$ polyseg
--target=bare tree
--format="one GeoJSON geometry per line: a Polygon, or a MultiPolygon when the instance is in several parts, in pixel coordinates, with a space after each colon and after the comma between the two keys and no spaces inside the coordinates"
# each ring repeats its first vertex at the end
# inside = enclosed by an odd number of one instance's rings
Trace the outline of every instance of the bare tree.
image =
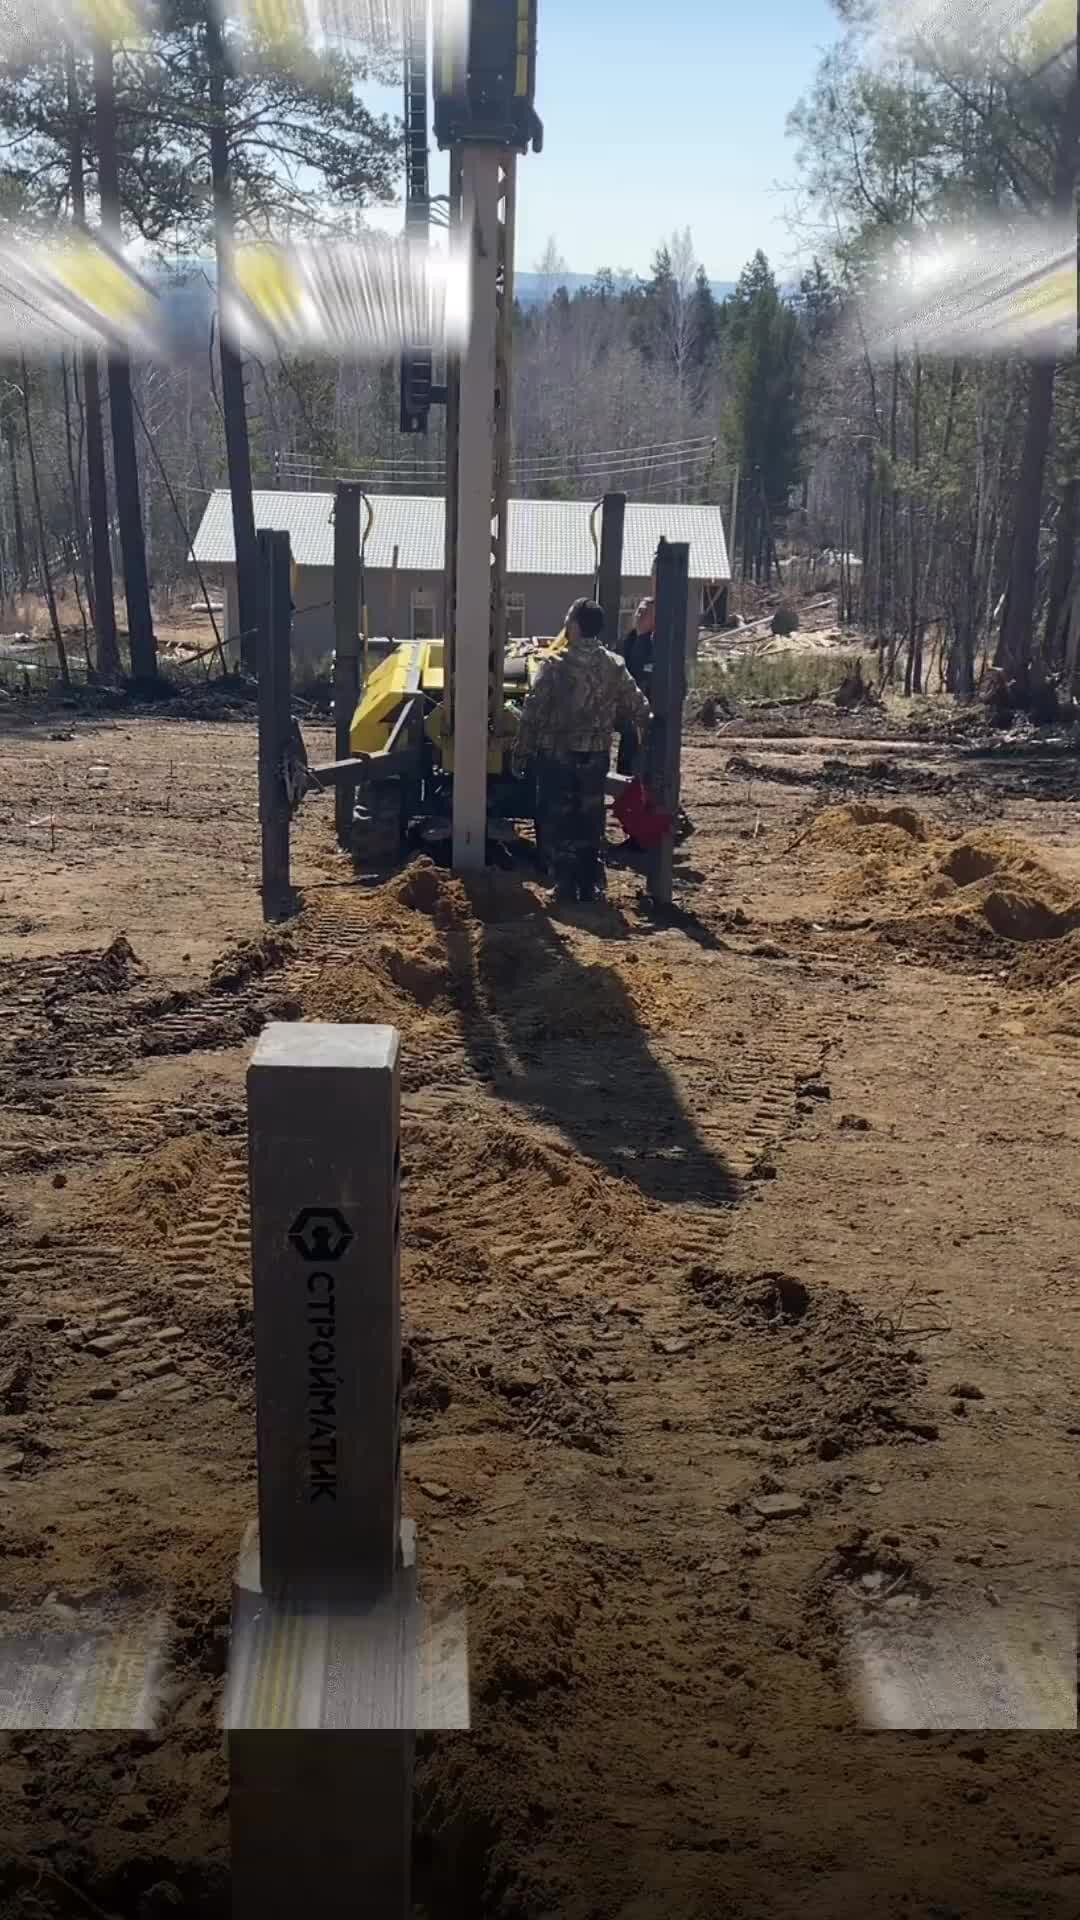
{"type": "MultiPolygon", "coordinates": [[[[126,355],[112,353],[108,361],[110,419],[112,431],[114,473],[125,586],[132,675],[137,680],[152,681],[157,675],[157,652],[149,588],[132,399],[130,363],[126,355]]],[[[108,42],[98,40],[94,50],[94,100],[102,223],[116,235],[120,234],[121,218],[113,47],[108,42]]]]}
{"type": "Polygon", "coordinates": [[[62,681],[65,687],[70,686],[70,669],[53,586],[46,537],[30,407],[30,386],[25,357],[20,357],[20,365],[22,401],[29,462],[42,585],[46,600],[56,648],[62,681]]]}

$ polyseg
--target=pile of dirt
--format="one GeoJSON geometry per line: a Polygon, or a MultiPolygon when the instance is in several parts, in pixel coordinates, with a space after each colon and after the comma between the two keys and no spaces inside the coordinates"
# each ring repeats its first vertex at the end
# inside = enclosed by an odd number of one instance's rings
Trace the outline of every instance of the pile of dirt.
{"type": "Polygon", "coordinates": [[[281,932],[267,932],[258,939],[240,944],[222,954],[213,966],[210,977],[210,989],[216,992],[240,992],[253,981],[284,965],[293,956],[294,944],[289,935],[281,932]]]}
{"type": "Polygon", "coordinates": [[[304,983],[302,994],[305,1017],[317,1020],[391,1024],[411,1040],[434,1024],[443,1024],[456,1006],[469,997],[474,967],[475,924],[463,884],[423,857],[357,902],[357,928],[348,948],[331,953],[304,983]]]}
{"type": "Polygon", "coordinates": [[[422,858],[362,901],[360,938],[350,953],[332,956],[304,983],[303,1002],[307,1018],[382,1022],[397,1026],[410,1043],[465,1027],[497,1029],[519,1054],[532,1057],[552,1042],[606,1040],[637,1027],[660,1031],[692,1018],[698,1004],[676,969],[639,954],[627,942],[601,945],[596,941],[567,939],[553,929],[530,889],[509,876],[485,875],[466,885],[422,858]]]}
{"type": "Polygon", "coordinates": [[[1017,959],[1012,982],[1017,989],[1047,992],[1067,987],[1080,981],[1080,930],[1076,930],[1051,943],[1033,946],[1025,950],[1017,959]]]}
{"type": "Polygon", "coordinates": [[[403,1035],[411,1038],[424,1024],[424,1011],[417,999],[396,985],[388,973],[371,959],[351,958],[327,962],[304,988],[303,1001],[305,1018],[317,1021],[384,1024],[397,1027],[403,1035]]]}
{"type": "Polygon", "coordinates": [[[379,891],[380,901],[387,907],[397,906],[427,917],[439,928],[457,927],[468,923],[473,917],[468,895],[462,882],[438,867],[428,857],[419,857],[379,891]]]}
{"type": "Polygon", "coordinates": [[[858,805],[825,810],[814,823],[804,844],[821,852],[854,854],[857,865],[836,877],[836,894],[849,905],[873,903],[879,908],[878,928],[895,947],[909,944],[929,958],[937,947],[951,959],[966,948],[1009,949],[1060,942],[1080,928],[1080,901],[1068,882],[1046,865],[1026,843],[994,828],[977,829],[954,839],[935,838],[925,820],[910,809],[858,805]]]}
{"type": "Polygon", "coordinates": [[[872,1445],[912,1444],[936,1438],[933,1424],[922,1417],[913,1403],[922,1382],[913,1352],[892,1337],[884,1322],[876,1323],[858,1302],[839,1287],[811,1287],[790,1274],[775,1271],[748,1273],[697,1265],[688,1271],[685,1281],[695,1299],[717,1317],[728,1338],[737,1337],[752,1360],[756,1346],[766,1339],[770,1344],[766,1391],[746,1422],[745,1432],[794,1445],[822,1460],[832,1460],[872,1445]]]}
{"type": "Polygon", "coordinates": [[[576,1246],[595,1254],[638,1257],[648,1216],[647,1203],[633,1187],[582,1157],[556,1134],[541,1135],[529,1118],[510,1107],[477,1106],[471,1100],[457,1098],[441,1103],[433,1114],[413,1111],[403,1172],[409,1230],[406,1255],[413,1261],[412,1284],[421,1285],[425,1273],[441,1293],[449,1276],[467,1270],[475,1279],[490,1274],[502,1281],[514,1281],[516,1268],[535,1277],[539,1269],[535,1222],[554,1217],[572,1223],[576,1246]],[[454,1195],[453,1210],[447,1211],[447,1193],[454,1195]]]}
{"type": "Polygon", "coordinates": [[[927,822],[915,810],[902,806],[881,806],[865,802],[826,808],[818,815],[807,832],[803,844],[808,849],[828,853],[856,854],[861,860],[876,855],[901,861],[916,855],[930,838],[927,822]]]}
{"type": "Polygon", "coordinates": [[[141,1248],[164,1243],[200,1204],[211,1181],[217,1177],[234,1151],[226,1140],[207,1133],[198,1133],[169,1140],[130,1169],[99,1186],[94,1195],[94,1215],[97,1220],[107,1220],[109,1241],[141,1248]]]}
{"type": "Polygon", "coordinates": [[[65,976],[44,994],[44,1003],[49,1005],[59,998],[67,998],[85,994],[119,994],[129,989],[142,976],[143,967],[127,939],[121,933],[102,951],[74,955],[65,976]]]}

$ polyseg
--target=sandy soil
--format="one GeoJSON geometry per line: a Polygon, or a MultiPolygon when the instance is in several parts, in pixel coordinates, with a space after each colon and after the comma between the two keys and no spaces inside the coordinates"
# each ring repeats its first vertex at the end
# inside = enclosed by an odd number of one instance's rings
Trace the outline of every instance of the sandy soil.
{"type": "Polygon", "coordinates": [[[551,917],[526,875],[466,891],[432,869],[360,888],[331,853],[328,803],[308,803],[297,838],[305,911],[287,936],[263,940],[257,907],[254,736],[249,724],[48,721],[0,732],[0,1171],[8,1251],[0,1294],[0,1580],[11,1618],[63,1625],[90,1603],[165,1608],[173,1630],[168,1706],[162,1737],[7,1735],[0,1748],[0,1912],[23,1916],[224,1916],[228,1909],[226,1768],[214,1717],[225,1663],[231,1567],[254,1500],[251,1318],[243,1148],[243,1075],[252,1036],[268,1017],[393,1019],[405,1040],[406,1479],[426,1583],[468,1601],[475,1731],[423,1742],[418,1770],[417,1915],[538,1920],[706,1920],[706,1916],[1074,1916],[1080,1906],[1076,1734],[862,1731],[846,1652],[852,1631],[1000,1618],[1033,1672],[1032,1639],[1073,1630],[1080,1380],[1077,1155],[1080,1144],[1080,838],[1076,757],[972,755],[959,737],[901,734],[887,716],[836,724],[821,711],[753,716],[687,740],[687,800],[699,830],[682,852],[675,922],[650,919],[631,869],[615,866],[609,906],[551,917]]]}

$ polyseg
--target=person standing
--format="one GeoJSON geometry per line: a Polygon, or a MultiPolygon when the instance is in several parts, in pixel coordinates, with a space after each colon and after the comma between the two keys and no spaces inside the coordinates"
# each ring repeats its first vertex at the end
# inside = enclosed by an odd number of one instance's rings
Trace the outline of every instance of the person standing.
{"type": "Polygon", "coordinates": [[[536,759],[537,802],[544,847],[553,870],[556,900],[592,902],[605,890],[603,851],[607,778],[613,732],[631,735],[641,746],[652,719],[648,701],[621,658],[600,644],[604,613],[596,603],[581,598],[569,610],[566,623],[567,647],[547,659],[523,704],[513,755],[514,770],[520,774],[529,760],[536,759]]]}
{"type": "MultiPolygon", "coordinates": [[[[651,691],[653,664],[655,619],[655,601],[649,596],[640,602],[636,611],[634,625],[624,637],[622,648],[623,659],[629,672],[651,705],[651,691]]],[[[634,773],[637,754],[637,743],[631,729],[621,734],[617,762],[617,773],[629,775],[634,773]]]]}

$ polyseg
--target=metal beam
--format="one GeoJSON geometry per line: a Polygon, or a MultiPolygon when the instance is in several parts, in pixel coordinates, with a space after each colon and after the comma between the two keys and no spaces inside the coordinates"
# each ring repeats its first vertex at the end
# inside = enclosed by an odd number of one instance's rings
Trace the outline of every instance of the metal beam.
{"type": "Polygon", "coordinates": [[[480,869],[485,865],[488,763],[491,709],[490,686],[492,639],[492,536],[496,462],[496,385],[502,172],[513,160],[495,147],[468,147],[462,154],[461,223],[470,240],[472,314],[469,341],[461,361],[458,420],[457,542],[452,674],[453,772],[453,866],[460,871],[480,869]]]}
{"type": "MultiPolygon", "coordinates": [[[[359,694],[360,676],[360,536],[362,489],[352,483],[337,486],[334,511],[333,601],[335,636],[334,687],[335,749],[339,762],[349,757],[351,725],[359,694]]],[[[337,784],[335,795],[335,826],[339,845],[346,849],[350,843],[355,792],[347,780],[337,784]]]]}
{"type": "Polygon", "coordinates": [[[309,770],[318,788],[339,790],[343,783],[354,787],[361,780],[383,780],[404,775],[415,775],[419,765],[419,755],[414,747],[404,747],[399,750],[381,749],[369,754],[350,756],[343,760],[327,763],[309,770]]]}
{"type": "Polygon", "coordinates": [[[268,922],[284,918],[296,910],[290,875],[290,810],[284,775],[291,734],[290,652],[292,611],[290,545],[288,533],[262,530],[257,533],[258,743],[259,803],[261,842],[261,887],[263,916],[268,922]]]}
{"type": "Polygon", "coordinates": [[[510,422],[513,328],[513,280],[516,208],[516,155],[506,152],[500,156],[498,209],[496,226],[498,246],[496,285],[496,352],[494,406],[494,470],[492,486],[492,539],[491,620],[489,658],[489,733],[493,744],[501,745],[504,729],[504,674],[507,638],[506,574],[508,537],[508,504],[510,485],[510,422]]]}
{"type": "MultiPolygon", "coordinates": [[[[447,387],[446,404],[445,560],[444,565],[444,678],[443,701],[444,734],[449,737],[452,733],[457,621],[457,538],[459,481],[461,355],[448,352],[446,362],[447,387]]],[[[449,197],[450,218],[453,225],[460,228],[462,180],[462,157],[459,149],[452,149],[449,159],[450,190],[449,197]]]]}
{"type": "MultiPolygon", "coordinates": [[[[654,720],[650,735],[647,783],[655,804],[675,820],[679,810],[683,711],[685,700],[689,574],[689,544],[671,544],[661,539],[655,566],[655,628],[652,697],[654,720]]],[[[662,906],[672,904],[674,834],[667,833],[648,857],[648,890],[653,900],[662,906]]]]}
{"type": "Polygon", "coordinates": [[[604,639],[607,646],[618,651],[626,495],[618,491],[604,495],[602,510],[598,592],[599,603],[604,613],[604,639]]]}

